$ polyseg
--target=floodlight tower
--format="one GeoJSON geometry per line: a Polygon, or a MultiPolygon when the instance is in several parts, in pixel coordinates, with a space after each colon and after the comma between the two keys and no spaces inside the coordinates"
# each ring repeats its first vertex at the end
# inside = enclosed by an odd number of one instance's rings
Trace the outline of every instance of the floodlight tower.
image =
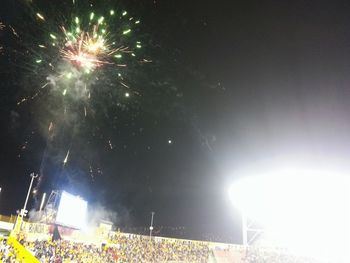
{"type": "Polygon", "coordinates": [[[249,219],[244,211],[241,211],[242,217],[242,245],[246,247],[252,245],[252,244],[264,231],[264,229],[256,225],[258,224],[253,220],[249,219]]]}
{"type": "MultiPolygon", "coordinates": [[[[232,203],[237,207],[241,215],[242,231],[242,245],[245,247],[249,246],[265,231],[257,222],[252,215],[248,204],[250,204],[252,199],[254,199],[251,195],[247,194],[242,195],[239,191],[241,191],[242,187],[241,185],[237,190],[237,186],[233,188],[233,184],[230,188],[228,193],[232,203]]],[[[248,191],[244,191],[245,193],[248,191]]]]}
{"type": "Polygon", "coordinates": [[[52,191],[47,200],[46,204],[45,205],[43,199],[42,202],[41,207],[44,214],[43,215],[41,219],[41,221],[47,223],[51,223],[55,222],[55,220],[57,213],[58,206],[62,192],[63,191],[56,190],[52,190],[52,191]]]}

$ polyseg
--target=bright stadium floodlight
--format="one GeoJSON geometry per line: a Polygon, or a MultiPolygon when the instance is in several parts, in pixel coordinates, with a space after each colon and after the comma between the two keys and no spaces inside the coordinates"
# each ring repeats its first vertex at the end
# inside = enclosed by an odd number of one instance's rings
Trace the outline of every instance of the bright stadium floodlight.
{"type": "Polygon", "coordinates": [[[56,219],[56,223],[61,225],[79,229],[83,229],[86,225],[87,205],[87,201],[84,200],[77,196],[75,196],[63,191],[61,195],[60,201],[57,213],[56,219]]]}
{"type": "MultiPolygon", "coordinates": [[[[335,262],[349,262],[350,240],[350,181],[348,176],[338,175],[332,175],[324,172],[313,172],[309,169],[297,172],[294,168],[292,172],[281,171],[265,174],[246,176],[234,183],[229,190],[230,199],[233,203],[242,213],[243,241],[249,246],[248,234],[250,227],[248,219],[253,220],[262,226],[265,244],[288,248],[296,253],[311,256],[317,255],[322,258],[330,258],[335,262]]],[[[255,231],[262,231],[256,227],[255,231]]]]}

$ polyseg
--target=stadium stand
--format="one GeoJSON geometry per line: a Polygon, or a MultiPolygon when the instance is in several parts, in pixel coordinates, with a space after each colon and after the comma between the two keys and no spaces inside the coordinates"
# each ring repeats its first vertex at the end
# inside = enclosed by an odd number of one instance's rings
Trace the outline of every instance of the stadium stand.
{"type": "Polygon", "coordinates": [[[107,245],[101,246],[97,246],[93,244],[84,244],[66,240],[48,241],[37,241],[33,242],[25,241],[23,243],[26,248],[42,262],[72,262],[101,263],[124,262],[203,262],[208,262],[209,252],[209,246],[201,242],[183,241],[168,239],[150,239],[146,237],[138,236],[133,235],[129,237],[119,235],[114,237],[113,242],[107,245]]]}
{"type": "Polygon", "coordinates": [[[43,224],[25,222],[23,226],[22,232],[10,236],[6,242],[6,239],[0,240],[0,262],[11,263],[37,263],[41,262],[50,263],[109,263],[116,262],[122,263],[126,262],[149,263],[163,262],[176,263],[277,263],[331,263],[324,260],[318,260],[294,255],[283,249],[272,247],[253,246],[246,248],[240,245],[159,237],[153,236],[151,239],[149,236],[110,231],[92,231],[90,237],[83,231],[65,229],[61,228],[57,240],[52,241],[52,226],[43,224]]]}
{"type": "Polygon", "coordinates": [[[225,244],[224,248],[219,248],[212,244],[198,241],[182,240],[166,238],[150,238],[146,236],[120,233],[114,236],[108,243],[100,245],[83,243],[74,241],[62,240],[50,241],[46,240],[36,241],[32,241],[20,240],[26,249],[26,251],[20,251],[17,245],[11,247],[2,242],[0,249],[2,262],[25,262],[72,263],[100,263],[127,262],[154,263],[158,262],[181,263],[254,263],[322,263],[327,262],[314,259],[293,255],[271,248],[272,249],[250,247],[247,251],[243,247],[236,245],[233,246],[225,244]],[[36,257],[37,259],[29,258],[28,254],[36,257]]]}
{"type": "Polygon", "coordinates": [[[208,244],[204,242],[184,240],[160,238],[150,238],[146,236],[140,236],[132,235],[128,236],[117,234],[111,238],[111,243],[116,245],[116,246],[121,252],[119,255],[123,262],[131,262],[131,260],[136,260],[136,262],[207,262],[209,255],[209,248],[208,244]]]}
{"type": "Polygon", "coordinates": [[[303,256],[291,254],[286,251],[281,250],[274,248],[252,247],[250,247],[242,257],[244,263],[331,263],[330,261],[319,259],[303,256]]]}

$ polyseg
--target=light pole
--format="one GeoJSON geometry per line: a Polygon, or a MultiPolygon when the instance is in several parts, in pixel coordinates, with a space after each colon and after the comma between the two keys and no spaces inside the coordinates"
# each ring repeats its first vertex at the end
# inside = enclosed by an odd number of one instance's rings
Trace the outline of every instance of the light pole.
{"type": "Polygon", "coordinates": [[[20,211],[20,215],[22,220],[21,220],[19,229],[21,229],[22,224],[24,215],[26,214],[26,208],[30,194],[34,179],[38,177],[38,175],[36,175],[33,173],[30,174],[31,179],[27,194],[23,209],[20,211]]]}
{"type": "Polygon", "coordinates": [[[40,207],[39,211],[41,211],[43,207],[46,197],[46,193],[44,191],[42,198],[40,207]]]}
{"type": "Polygon", "coordinates": [[[30,175],[31,179],[27,194],[23,209],[22,214],[21,212],[22,218],[25,210],[26,212],[26,208],[27,204],[30,194],[32,186],[34,179],[38,177],[38,175],[34,175],[34,173],[31,173],[30,175]]]}
{"type": "Polygon", "coordinates": [[[150,228],[150,240],[152,236],[153,226],[153,221],[155,212],[152,211],[151,214],[151,222],[149,230],[150,228]]]}

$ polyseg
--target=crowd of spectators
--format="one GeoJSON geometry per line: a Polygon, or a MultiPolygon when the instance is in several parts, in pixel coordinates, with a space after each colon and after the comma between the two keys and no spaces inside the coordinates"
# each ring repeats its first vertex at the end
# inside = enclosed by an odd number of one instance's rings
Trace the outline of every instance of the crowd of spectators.
{"type": "MultiPolygon", "coordinates": [[[[42,263],[110,263],[114,262],[121,263],[150,263],[163,262],[204,263],[209,261],[210,250],[207,242],[152,237],[130,234],[114,233],[108,237],[108,242],[100,245],[81,243],[65,240],[29,242],[22,238],[18,238],[24,247],[29,251],[42,263]]],[[[321,263],[321,261],[314,259],[292,255],[286,251],[275,249],[270,249],[259,247],[249,247],[247,250],[240,246],[223,249],[225,255],[231,257],[227,259],[243,263],[321,263]],[[233,251],[239,253],[231,253],[233,251]]],[[[15,253],[5,241],[1,241],[0,246],[0,262],[9,263],[18,263],[15,258],[15,253]]]]}
{"type": "Polygon", "coordinates": [[[0,262],[5,263],[18,263],[18,261],[16,259],[15,254],[12,248],[8,245],[6,240],[4,239],[2,240],[0,240],[0,262]]]}
{"type": "MultiPolygon", "coordinates": [[[[188,232],[186,228],[182,226],[177,227],[167,226],[154,226],[152,233],[156,236],[169,236],[174,238],[185,239],[188,237],[188,232]]],[[[148,235],[149,233],[149,227],[124,227],[120,229],[118,229],[125,233],[131,233],[139,235],[148,235]]],[[[207,239],[203,239],[201,240],[205,240],[207,239]]]]}
{"type": "Polygon", "coordinates": [[[146,236],[129,235],[129,236],[117,234],[112,236],[110,241],[113,243],[118,252],[118,256],[121,262],[169,262],[173,261],[178,262],[183,262],[204,263],[208,261],[209,253],[209,248],[207,243],[194,241],[183,240],[150,238],[146,236]]]}
{"type": "MultiPolygon", "coordinates": [[[[193,238],[192,234],[190,230],[183,226],[171,227],[173,226],[154,226],[152,233],[156,236],[165,236],[180,239],[184,239],[193,238]]],[[[228,232],[220,233],[210,232],[206,231],[201,233],[196,233],[196,238],[203,241],[214,242],[233,243],[237,242],[237,238],[232,235],[233,234],[228,232]]],[[[138,235],[149,235],[149,227],[122,227],[120,230],[125,233],[132,233],[138,235]]]]}
{"type": "Polygon", "coordinates": [[[64,240],[58,240],[54,241],[38,241],[32,242],[24,241],[23,244],[41,263],[108,263],[117,262],[116,251],[91,244],[78,243],[64,240]]]}
{"type": "Polygon", "coordinates": [[[246,263],[322,263],[320,262],[324,263],[327,261],[321,261],[318,259],[307,257],[294,255],[290,253],[279,251],[273,249],[255,248],[249,248],[246,252],[244,257],[243,258],[243,262],[246,263]]]}
{"type": "Polygon", "coordinates": [[[189,241],[169,239],[159,239],[133,235],[126,235],[116,234],[112,236],[107,244],[96,245],[79,243],[65,240],[47,241],[40,241],[30,242],[22,240],[21,242],[35,257],[39,259],[41,263],[110,263],[115,262],[126,263],[179,262],[204,263],[208,261],[209,252],[209,248],[207,244],[202,242],[189,241]]]}

